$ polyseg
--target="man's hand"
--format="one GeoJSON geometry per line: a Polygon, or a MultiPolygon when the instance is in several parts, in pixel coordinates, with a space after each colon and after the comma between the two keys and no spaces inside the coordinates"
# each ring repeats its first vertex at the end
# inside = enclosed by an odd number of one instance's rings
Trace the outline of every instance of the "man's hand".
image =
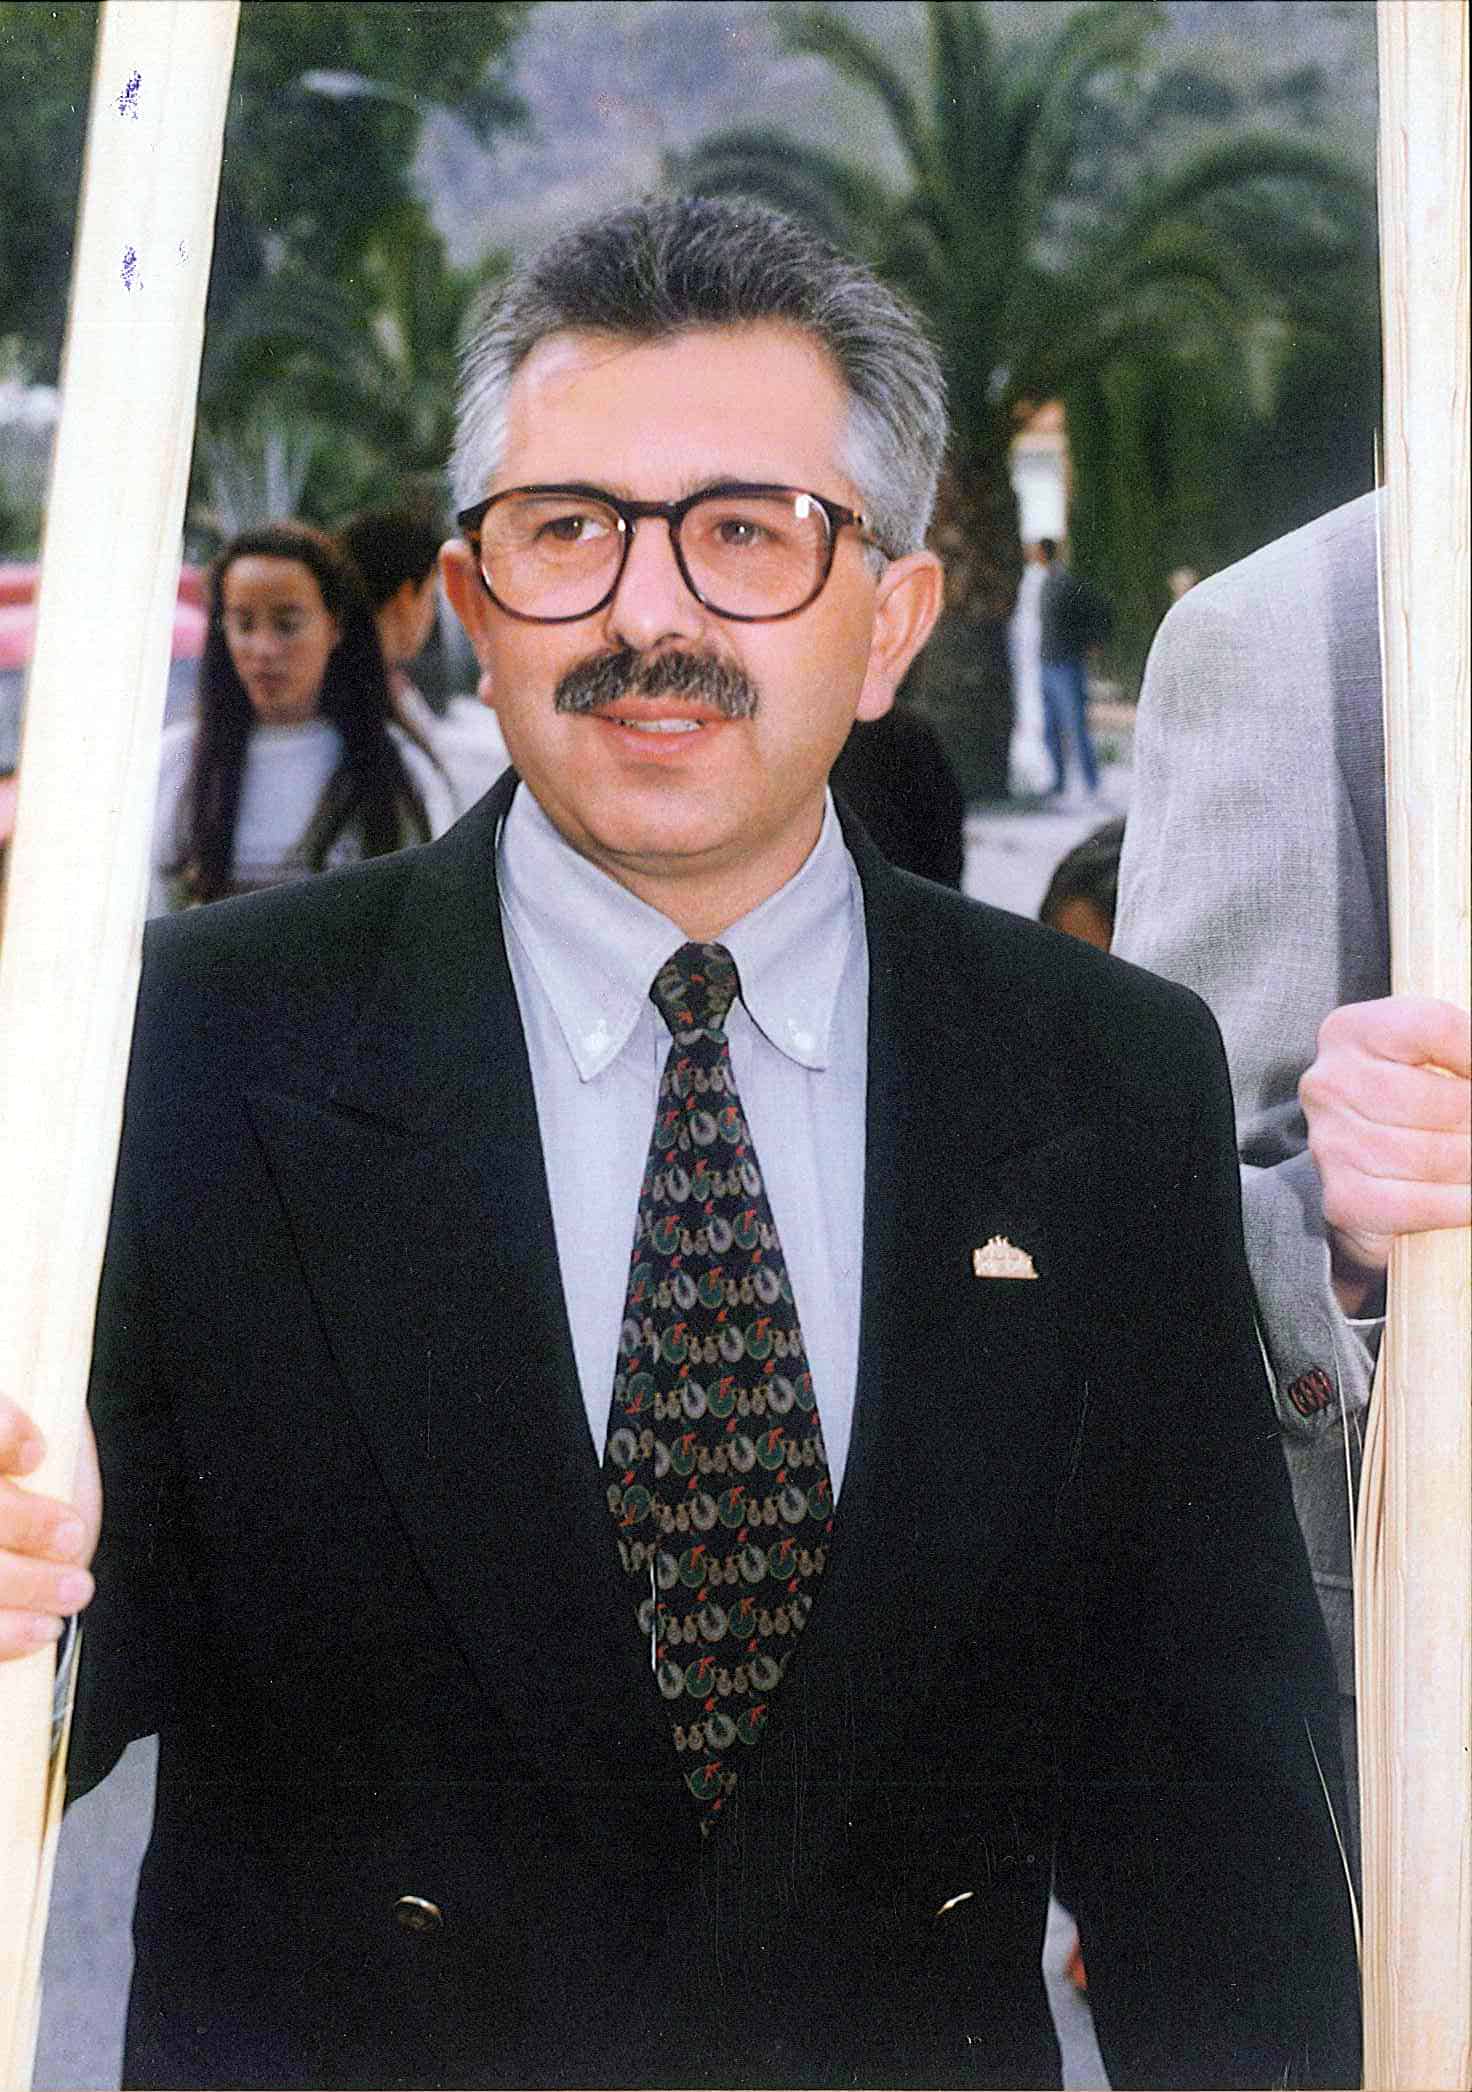
{"type": "Polygon", "coordinates": [[[0,1396],[0,1660],[26,1655],[59,1637],[63,1618],[81,1610],[92,1597],[93,1582],[87,1568],[96,1546],[101,1517],[101,1489],[91,1423],[85,1420],[75,1479],[75,1502],[67,1505],[24,1488],[14,1478],[32,1473],[44,1457],[44,1442],[28,1415],[0,1396]]]}
{"type": "Polygon", "coordinates": [[[1311,1149],[1322,1183],[1335,1293],[1347,1314],[1375,1311],[1394,1236],[1472,1224],[1472,1078],[1472,1023],[1466,1013],[1447,1003],[1408,995],[1342,1007],[1330,1015],[1318,1034],[1318,1055],[1298,1085],[1311,1149]]]}

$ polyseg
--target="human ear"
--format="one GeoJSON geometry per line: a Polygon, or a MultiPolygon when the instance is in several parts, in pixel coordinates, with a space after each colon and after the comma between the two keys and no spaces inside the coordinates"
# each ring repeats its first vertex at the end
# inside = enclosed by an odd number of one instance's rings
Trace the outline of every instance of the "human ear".
{"type": "Polygon", "coordinates": [[[472,549],[463,540],[451,539],[441,547],[439,558],[440,575],[448,601],[465,630],[483,672],[489,669],[490,627],[490,604],[472,549]]]}
{"type": "Polygon", "coordinates": [[[926,549],[889,562],[878,579],[870,653],[855,717],[864,720],[876,719],[890,708],[897,688],[908,667],[929,636],[942,607],[943,570],[937,557],[926,549]]]}

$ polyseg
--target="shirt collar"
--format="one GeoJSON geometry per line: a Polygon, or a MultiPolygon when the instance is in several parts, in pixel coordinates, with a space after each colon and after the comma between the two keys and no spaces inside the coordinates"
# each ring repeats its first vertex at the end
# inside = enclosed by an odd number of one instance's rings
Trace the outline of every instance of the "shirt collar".
{"type": "MultiPolygon", "coordinates": [[[[518,787],[498,840],[498,875],[504,916],[538,977],[582,1081],[594,1079],[621,1053],[649,1003],[649,987],[661,965],[686,939],[680,928],[569,847],[528,789],[518,787]]],[[[727,930],[721,939],[737,963],[746,1011],[771,1045],[805,1068],[827,1066],[836,998],[850,944],[860,919],[860,888],[829,796],[817,845],[791,881],[727,930]]]]}

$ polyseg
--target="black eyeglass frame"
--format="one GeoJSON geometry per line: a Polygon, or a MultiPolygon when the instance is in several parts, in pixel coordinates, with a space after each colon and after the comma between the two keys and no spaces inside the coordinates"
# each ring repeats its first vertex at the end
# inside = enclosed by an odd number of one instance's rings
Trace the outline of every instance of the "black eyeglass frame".
{"type": "Polygon", "coordinates": [[[871,533],[868,516],[809,490],[773,483],[732,481],[710,484],[679,500],[668,502],[626,500],[590,483],[537,483],[506,489],[458,513],[455,521],[475,555],[476,571],[488,596],[504,614],[520,621],[551,624],[581,621],[605,609],[617,593],[632,545],[635,525],[644,518],[661,518],[668,524],[671,548],[680,576],[694,598],[711,614],[732,622],[777,622],[799,614],[817,600],[831,575],[840,529],[854,526],[864,543],[883,551],[871,533]],[[697,587],[686,564],[679,532],[685,516],[701,502],[717,497],[805,496],[823,512],[827,527],[827,555],[814,587],[802,601],[786,610],[772,613],[740,613],[722,609],[697,587]],[[602,597],[584,611],[547,616],[516,610],[498,596],[487,578],[481,552],[481,527],[489,510],[500,502],[526,495],[570,496],[594,500],[613,512],[619,520],[621,547],[612,581],[602,597]]]}

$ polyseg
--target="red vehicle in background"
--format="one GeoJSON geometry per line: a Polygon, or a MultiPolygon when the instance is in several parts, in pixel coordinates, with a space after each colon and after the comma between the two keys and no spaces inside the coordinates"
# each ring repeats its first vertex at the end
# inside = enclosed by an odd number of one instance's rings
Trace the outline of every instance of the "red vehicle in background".
{"type": "MultiPolygon", "coordinates": [[[[0,849],[8,839],[13,823],[22,703],[35,626],[35,595],[41,570],[36,562],[0,561],[0,849]]],[[[190,710],[194,697],[196,665],[202,653],[207,628],[201,569],[187,564],[180,569],[165,708],[165,719],[173,719],[190,710]]]]}

